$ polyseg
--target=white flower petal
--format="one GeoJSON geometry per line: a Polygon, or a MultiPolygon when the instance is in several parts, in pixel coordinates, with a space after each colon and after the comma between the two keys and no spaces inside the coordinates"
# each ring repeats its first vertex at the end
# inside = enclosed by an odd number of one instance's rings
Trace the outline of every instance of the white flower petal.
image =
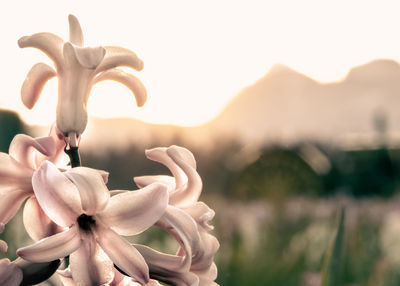
{"type": "Polygon", "coordinates": [[[168,195],[166,186],[158,183],[154,183],[142,189],[119,194],[111,197],[107,206],[103,212],[99,214],[99,216],[103,222],[112,228],[113,230],[122,235],[135,235],[145,230],[154,224],[164,213],[168,202],[168,195]]]}
{"type": "Polygon", "coordinates": [[[31,193],[24,190],[18,189],[9,189],[7,190],[0,190],[0,222],[4,224],[6,224],[17,212],[19,208],[23,202],[31,193]]]}
{"type": "Polygon", "coordinates": [[[35,197],[30,197],[25,204],[23,214],[23,221],[25,228],[29,235],[33,240],[37,241],[46,237],[51,236],[59,232],[63,231],[63,229],[52,221],[50,219],[43,211],[37,201],[35,197]]]}
{"type": "Polygon", "coordinates": [[[111,69],[101,73],[94,79],[94,83],[106,80],[113,80],[121,83],[128,87],[131,90],[135,97],[137,106],[140,107],[144,105],[147,99],[147,93],[146,89],[143,84],[138,78],[133,75],[117,69],[111,69]]]}
{"type": "Polygon", "coordinates": [[[193,168],[196,169],[197,167],[196,161],[192,152],[191,152],[187,149],[186,148],[174,145],[173,145],[169,147],[168,146],[167,153],[169,156],[177,158],[177,157],[181,158],[181,160],[193,168]]]}
{"type": "Polygon", "coordinates": [[[149,272],[148,267],[145,261],[139,252],[126,240],[121,237],[111,229],[102,228],[98,228],[96,232],[96,239],[99,244],[106,253],[115,264],[123,271],[141,283],[145,284],[149,282],[149,272]]]}
{"type": "Polygon", "coordinates": [[[44,86],[47,82],[49,80],[57,75],[54,69],[46,64],[42,63],[37,63],[32,67],[22,85],[21,92],[21,98],[23,103],[28,109],[32,109],[36,103],[40,96],[44,86]]]}
{"type": "Polygon", "coordinates": [[[110,197],[109,192],[105,184],[102,176],[98,170],[84,167],[77,167],[68,170],[63,174],[73,182],[79,191],[83,212],[88,215],[93,215],[100,212],[104,209],[108,202],[110,197]]]}
{"type": "Polygon", "coordinates": [[[81,204],[78,191],[75,185],[67,178],[49,161],[45,161],[34,174],[32,178],[32,182],[35,194],[38,201],[43,210],[49,218],[50,217],[57,224],[64,227],[69,226],[75,223],[76,219],[82,212],[81,204]]]}
{"type": "Polygon", "coordinates": [[[70,267],[73,279],[77,285],[104,285],[110,283],[114,277],[114,268],[113,263],[100,247],[99,247],[92,234],[85,235],[80,247],[70,255],[70,267]]]}
{"type": "Polygon", "coordinates": [[[51,156],[55,154],[55,142],[53,138],[49,136],[48,137],[34,138],[24,134],[19,134],[15,136],[10,144],[9,151],[9,155],[25,166],[35,169],[36,168],[35,159],[35,150],[36,150],[46,156],[51,156]]]}
{"type": "Polygon", "coordinates": [[[19,39],[18,42],[19,47],[22,48],[31,47],[36,48],[44,52],[47,56],[51,58],[55,64],[57,69],[60,69],[63,63],[62,49],[64,41],[56,35],[49,33],[44,32],[42,33],[37,33],[30,36],[25,36],[19,39]]]}
{"type": "Polygon", "coordinates": [[[15,263],[11,263],[9,259],[1,259],[0,262],[0,285],[9,286],[19,286],[23,278],[23,276],[22,272],[15,263]]]}
{"type": "Polygon", "coordinates": [[[70,14],[68,17],[69,25],[69,36],[70,42],[78,46],[83,46],[84,42],[84,39],[82,31],[80,24],[78,20],[75,16],[70,14]]]}
{"type": "Polygon", "coordinates": [[[29,261],[36,262],[49,262],[57,259],[62,258],[70,254],[76,250],[81,244],[81,240],[78,229],[76,224],[69,229],[65,231],[43,239],[30,246],[25,247],[17,250],[17,254],[24,259],[29,261]]]}
{"type": "Polygon", "coordinates": [[[217,239],[212,235],[204,231],[201,231],[200,234],[201,242],[201,246],[200,250],[196,253],[194,253],[194,255],[192,259],[192,263],[191,270],[197,270],[199,271],[208,269],[212,264],[214,259],[214,257],[220,246],[220,245],[217,239]]]}
{"type": "Polygon", "coordinates": [[[95,73],[97,74],[103,71],[114,68],[119,66],[123,66],[130,67],[139,71],[142,70],[144,65],[142,60],[132,51],[128,49],[120,47],[112,46],[105,46],[106,53],[103,60],[97,68],[96,67],[95,73]]]}

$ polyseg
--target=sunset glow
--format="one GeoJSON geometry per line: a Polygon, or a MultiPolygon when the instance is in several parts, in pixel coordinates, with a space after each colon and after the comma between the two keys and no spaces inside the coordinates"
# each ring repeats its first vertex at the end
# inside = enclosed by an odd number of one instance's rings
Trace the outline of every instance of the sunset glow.
{"type": "Polygon", "coordinates": [[[2,44],[0,56],[2,67],[0,74],[2,88],[0,107],[17,110],[25,119],[37,124],[50,124],[54,119],[57,89],[57,81],[53,79],[48,83],[34,110],[30,111],[21,104],[19,92],[22,82],[30,67],[39,60],[50,64],[46,56],[34,49],[19,49],[16,42],[21,36],[45,31],[68,37],[68,14],[72,13],[78,17],[84,30],[86,45],[119,45],[135,51],[144,61],[145,67],[141,73],[134,72],[144,83],[147,88],[149,97],[144,107],[138,109],[128,88],[113,82],[100,83],[93,89],[88,106],[91,115],[101,117],[131,117],[150,122],[183,125],[201,124],[214,118],[239,91],[264,76],[274,64],[284,64],[318,81],[336,81],[342,79],[351,68],[378,58],[400,59],[400,49],[398,1],[333,1],[181,1],[130,1],[96,2],[70,1],[66,2],[46,1],[7,1],[0,11],[0,23],[2,27],[2,44]]]}

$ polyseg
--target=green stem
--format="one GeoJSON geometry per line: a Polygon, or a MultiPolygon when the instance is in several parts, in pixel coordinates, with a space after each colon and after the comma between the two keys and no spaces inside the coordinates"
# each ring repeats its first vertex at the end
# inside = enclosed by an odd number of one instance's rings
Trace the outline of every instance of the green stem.
{"type": "Polygon", "coordinates": [[[68,155],[70,159],[70,163],[72,168],[81,166],[81,162],[79,152],[78,147],[69,147],[69,149],[67,149],[67,145],[64,149],[64,152],[68,155]]]}

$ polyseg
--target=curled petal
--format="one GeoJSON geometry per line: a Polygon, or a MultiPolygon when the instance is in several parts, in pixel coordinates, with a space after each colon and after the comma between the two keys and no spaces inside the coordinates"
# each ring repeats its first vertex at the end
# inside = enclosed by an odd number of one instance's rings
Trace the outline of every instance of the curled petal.
{"type": "Polygon", "coordinates": [[[65,172],[65,176],[71,180],[75,185],[79,191],[82,207],[85,214],[89,215],[93,215],[103,210],[107,204],[109,200],[110,195],[108,190],[101,175],[98,170],[93,169],[84,167],[77,167],[69,170],[65,172]]]}
{"type": "Polygon", "coordinates": [[[74,15],[70,14],[68,17],[69,25],[69,36],[70,42],[78,46],[83,46],[84,42],[84,39],[82,31],[80,24],[78,20],[74,15]]]}
{"type": "Polygon", "coordinates": [[[131,74],[125,72],[121,70],[115,69],[110,69],[112,70],[107,70],[101,73],[94,79],[94,83],[96,83],[105,80],[113,80],[121,83],[128,87],[132,92],[135,96],[136,101],[138,108],[144,105],[147,99],[147,93],[146,89],[141,81],[136,77],[131,74]]]}
{"type": "Polygon", "coordinates": [[[151,248],[144,245],[134,244],[134,246],[141,254],[144,258],[149,267],[150,272],[168,271],[183,272],[182,269],[183,257],[175,255],[166,254],[155,250],[151,248]]]}
{"type": "Polygon", "coordinates": [[[66,256],[70,254],[80,247],[81,243],[81,240],[77,226],[74,225],[68,230],[43,239],[30,246],[18,249],[17,252],[18,256],[28,261],[35,262],[49,262],[66,256]]]}
{"type": "Polygon", "coordinates": [[[198,271],[207,270],[212,265],[214,258],[215,254],[218,250],[220,246],[219,242],[218,241],[214,236],[210,234],[205,232],[201,232],[201,246],[200,251],[197,252],[192,259],[192,262],[191,271],[197,270],[198,271]]]}
{"type": "Polygon", "coordinates": [[[207,231],[212,230],[213,226],[209,225],[208,222],[212,220],[216,213],[203,202],[197,202],[191,206],[185,207],[180,208],[193,217],[196,222],[207,231]]]}
{"type": "Polygon", "coordinates": [[[114,276],[114,268],[113,263],[100,247],[94,239],[93,235],[90,234],[85,236],[80,247],[70,255],[70,268],[74,282],[78,285],[105,285],[111,282],[114,276]]]}
{"type": "Polygon", "coordinates": [[[43,211],[37,201],[35,197],[30,197],[27,201],[24,207],[23,216],[23,221],[25,228],[29,235],[33,240],[37,241],[46,237],[51,236],[64,230],[64,229],[59,226],[52,221],[50,219],[43,211]]]}
{"type": "Polygon", "coordinates": [[[43,63],[37,63],[32,67],[23,83],[21,90],[21,98],[23,103],[28,109],[32,109],[36,103],[42,91],[45,84],[52,78],[57,75],[53,68],[43,63]]]}
{"type": "Polygon", "coordinates": [[[171,145],[167,150],[168,155],[175,158],[179,157],[181,161],[185,162],[187,164],[193,168],[196,169],[197,167],[196,161],[193,154],[187,149],[186,148],[174,145],[171,145]]]}
{"type": "Polygon", "coordinates": [[[102,61],[104,57],[106,52],[104,48],[100,46],[98,47],[78,47],[74,46],[75,55],[77,60],[82,67],[89,69],[95,69],[100,63],[102,61]]]}
{"type": "Polygon", "coordinates": [[[151,278],[158,279],[156,280],[169,284],[167,285],[182,286],[199,286],[199,285],[203,286],[204,285],[199,284],[199,280],[198,276],[193,273],[189,272],[183,273],[164,273],[150,272],[151,278]]]}
{"type": "Polygon", "coordinates": [[[201,194],[202,186],[202,181],[199,175],[196,170],[188,159],[188,156],[183,154],[180,149],[175,146],[167,149],[167,153],[171,158],[183,171],[187,175],[188,179],[187,185],[185,189],[175,193],[173,197],[172,195],[169,203],[178,206],[187,206],[192,204],[196,202],[201,194]]]}
{"type": "Polygon", "coordinates": [[[164,215],[157,224],[159,226],[163,228],[172,234],[177,240],[181,245],[181,247],[184,251],[184,256],[182,260],[182,264],[180,266],[180,270],[167,268],[168,269],[178,272],[187,272],[189,269],[192,262],[192,255],[196,256],[201,251],[200,236],[196,223],[190,216],[183,211],[178,208],[172,206],[168,206],[166,211],[164,215]]]}
{"type": "Polygon", "coordinates": [[[148,267],[144,259],[138,251],[126,240],[121,237],[116,233],[112,230],[108,228],[99,228],[96,232],[96,239],[99,244],[106,253],[110,258],[119,268],[130,276],[136,279],[139,283],[145,284],[149,282],[149,272],[148,267]]]}
{"type": "Polygon", "coordinates": [[[55,64],[57,69],[59,69],[62,67],[63,61],[62,49],[64,41],[58,36],[51,33],[44,32],[40,33],[37,33],[30,36],[25,36],[19,39],[18,42],[19,47],[22,48],[31,47],[36,48],[44,52],[47,56],[51,58],[55,64]]]}
{"type": "Polygon", "coordinates": [[[19,208],[23,202],[31,193],[21,189],[9,189],[5,190],[0,190],[0,222],[4,224],[6,224],[17,212],[19,208]]]}
{"type": "Polygon", "coordinates": [[[128,49],[120,47],[112,46],[105,46],[106,52],[104,59],[96,69],[95,72],[97,74],[103,71],[114,68],[119,66],[123,66],[130,67],[134,69],[139,71],[143,69],[143,61],[132,51],[128,49]]]}
{"type": "Polygon", "coordinates": [[[32,178],[32,182],[36,198],[46,215],[59,225],[64,227],[69,226],[75,223],[76,219],[82,212],[81,204],[78,191],[75,185],[67,178],[49,161],[44,161],[39,168],[34,174],[32,178]]]}
{"type": "Polygon", "coordinates": [[[158,147],[156,148],[150,149],[145,151],[145,154],[148,159],[158,162],[164,165],[170,170],[174,177],[176,181],[175,185],[177,189],[183,187],[186,183],[187,179],[186,175],[183,173],[182,169],[177,166],[177,165],[170,157],[167,153],[167,148],[163,147],[158,147]]]}
{"type": "Polygon", "coordinates": [[[134,181],[139,188],[143,188],[150,184],[158,182],[159,183],[165,184],[168,188],[168,193],[172,192],[176,187],[175,181],[174,177],[163,175],[156,175],[154,176],[142,176],[134,177],[134,181]]]}
{"type": "Polygon", "coordinates": [[[166,186],[158,183],[154,183],[140,190],[127,192],[112,196],[106,208],[99,216],[103,222],[112,228],[113,230],[122,235],[134,235],[142,232],[154,224],[164,213],[168,203],[168,195],[166,186]]]}
{"type": "Polygon", "coordinates": [[[46,156],[54,156],[56,151],[55,146],[55,141],[51,136],[38,138],[33,138],[27,135],[23,134],[19,134],[15,136],[10,144],[9,151],[9,155],[15,159],[22,164],[31,168],[34,169],[37,167],[35,163],[35,157],[36,153],[33,151],[36,150],[46,156]]]}
{"type": "Polygon", "coordinates": [[[217,278],[218,274],[218,271],[215,263],[213,262],[210,267],[209,267],[205,270],[201,271],[193,270],[193,274],[194,272],[200,279],[200,285],[219,285],[214,282],[213,281],[217,278]]]}
{"type": "Polygon", "coordinates": [[[14,263],[10,262],[10,260],[8,259],[1,259],[0,262],[0,285],[11,286],[17,286],[21,283],[23,276],[21,269],[14,263]]]}

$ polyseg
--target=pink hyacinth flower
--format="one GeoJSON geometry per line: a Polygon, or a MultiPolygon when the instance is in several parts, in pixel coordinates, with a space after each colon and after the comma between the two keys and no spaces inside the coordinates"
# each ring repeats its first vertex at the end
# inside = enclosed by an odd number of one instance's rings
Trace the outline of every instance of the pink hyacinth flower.
{"type": "Polygon", "coordinates": [[[109,283],[114,279],[113,263],[141,284],[149,283],[149,272],[147,264],[140,253],[126,240],[119,235],[129,236],[139,234],[154,224],[163,214],[167,206],[168,196],[166,186],[158,183],[152,184],[142,189],[119,194],[111,197],[102,177],[97,170],[83,167],[74,168],[62,173],[51,163],[46,160],[34,174],[32,179],[35,195],[42,209],[51,220],[68,230],[43,239],[32,245],[18,250],[17,254],[26,260],[34,262],[47,262],[70,255],[70,264],[73,280],[79,285],[88,285],[109,283]]]}

